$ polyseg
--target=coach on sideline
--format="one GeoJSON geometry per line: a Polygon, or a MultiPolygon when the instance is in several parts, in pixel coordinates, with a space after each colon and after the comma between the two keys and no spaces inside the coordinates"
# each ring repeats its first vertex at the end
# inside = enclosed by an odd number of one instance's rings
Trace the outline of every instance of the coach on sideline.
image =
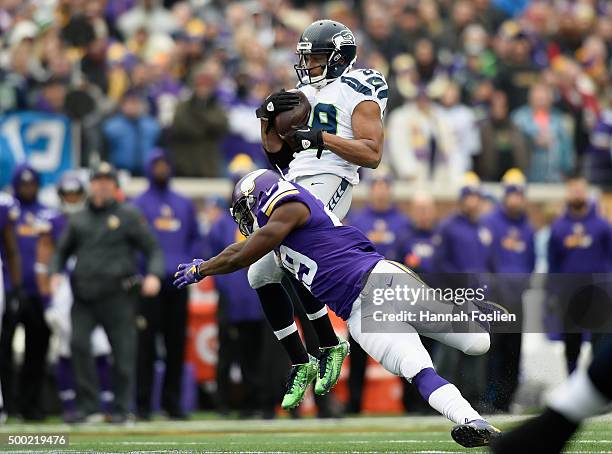
{"type": "Polygon", "coordinates": [[[144,218],[135,207],[118,202],[115,197],[118,186],[116,172],[110,164],[102,162],[92,172],[90,182],[90,197],[85,208],[72,216],[59,241],[50,266],[52,293],[56,289],[66,262],[72,255],[77,259],[71,280],[74,302],[71,312],[73,330],[71,344],[75,374],[78,409],[83,420],[97,412],[99,407],[95,373],[90,344],[91,333],[97,324],[103,327],[110,341],[113,357],[113,379],[115,398],[115,408],[111,422],[123,423],[127,421],[128,407],[132,400],[136,338],[135,312],[139,299],[138,290],[140,286],[142,295],[151,297],[157,295],[160,289],[160,278],[164,273],[163,254],[144,218]],[[147,260],[147,274],[140,285],[138,274],[138,252],[143,252],[147,260]]]}

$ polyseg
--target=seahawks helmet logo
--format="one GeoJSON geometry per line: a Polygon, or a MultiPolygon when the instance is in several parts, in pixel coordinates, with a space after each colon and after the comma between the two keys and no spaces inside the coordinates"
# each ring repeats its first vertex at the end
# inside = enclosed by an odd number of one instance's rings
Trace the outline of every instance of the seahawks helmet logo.
{"type": "Polygon", "coordinates": [[[348,30],[344,30],[332,36],[332,41],[337,50],[344,45],[355,45],[355,40],[354,36],[352,32],[348,30]]]}

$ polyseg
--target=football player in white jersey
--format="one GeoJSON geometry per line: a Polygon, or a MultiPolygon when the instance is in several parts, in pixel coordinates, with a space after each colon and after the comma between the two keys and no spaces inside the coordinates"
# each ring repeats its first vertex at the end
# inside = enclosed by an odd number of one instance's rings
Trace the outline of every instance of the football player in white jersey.
{"type": "MultiPolygon", "coordinates": [[[[290,110],[300,102],[296,92],[281,91],[271,94],[256,112],[261,121],[261,132],[264,149],[272,164],[282,170],[289,181],[294,181],[306,188],[340,219],[345,218],[351,203],[353,186],[359,182],[358,167],[376,168],[381,160],[384,139],[382,120],[388,98],[388,87],[382,74],[372,69],[352,69],[358,53],[354,35],[344,24],[330,20],[319,20],[306,27],[297,44],[298,63],[295,67],[299,82],[297,88],[305,94],[311,106],[309,124],[293,132],[287,142],[282,141],[274,129],[273,121],[278,113],[290,110]]],[[[251,266],[248,273],[249,283],[258,293],[265,314],[279,340],[287,351],[293,366],[282,405],[286,409],[299,405],[310,382],[315,381],[315,393],[321,395],[329,391],[338,380],[342,363],[349,352],[348,342],[336,336],[329,319],[326,306],[317,300],[302,286],[284,275],[274,255],[270,253],[251,266]],[[300,338],[294,321],[292,304],[285,289],[296,296],[301,302],[319,338],[320,348],[319,361],[308,354],[300,338]]]]}

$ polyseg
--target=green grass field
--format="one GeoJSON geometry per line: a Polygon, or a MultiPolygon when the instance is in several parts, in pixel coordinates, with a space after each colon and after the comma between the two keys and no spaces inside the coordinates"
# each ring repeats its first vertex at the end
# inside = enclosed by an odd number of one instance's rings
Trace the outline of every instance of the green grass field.
{"type": "MultiPolygon", "coordinates": [[[[211,419],[183,422],[157,421],[146,423],[135,423],[129,426],[118,427],[105,424],[94,424],[71,427],[61,424],[24,425],[13,423],[0,427],[0,452],[30,452],[43,450],[57,452],[116,452],[231,453],[410,453],[436,453],[487,452],[475,449],[467,450],[454,443],[448,434],[452,424],[440,417],[361,417],[326,420],[308,419],[295,420],[279,419],[274,421],[211,419]],[[8,432],[13,434],[40,433],[69,433],[70,446],[65,448],[17,446],[8,446],[5,439],[8,432]]],[[[572,444],[567,448],[568,453],[612,453],[612,417],[608,416],[591,420],[572,444]]],[[[523,417],[495,417],[491,420],[502,429],[512,427],[523,417]]]]}

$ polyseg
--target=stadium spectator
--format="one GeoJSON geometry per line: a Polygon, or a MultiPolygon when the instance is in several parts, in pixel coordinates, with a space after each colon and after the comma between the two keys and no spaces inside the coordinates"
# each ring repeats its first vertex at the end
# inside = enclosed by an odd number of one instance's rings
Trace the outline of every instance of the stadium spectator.
{"type": "Polygon", "coordinates": [[[217,91],[222,69],[218,63],[208,60],[194,73],[193,82],[193,93],[188,99],[179,103],[171,128],[171,143],[170,148],[178,176],[203,177],[220,177],[223,173],[220,143],[227,131],[228,127],[226,113],[217,98],[217,91]]]}
{"type": "Polygon", "coordinates": [[[38,201],[40,181],[39,175],[28,165],[23,164],[15,168],[12,180],[15,197],[19,201],[20,211],[19,217],[15,221],[15,229],[21,264],[21,273],[23,285],[23,291],[19,298],[19,308],[15,311],[7,310],[2,334],[3,338],[2,364],[3,384],[9,410],[13,409],[11,399],[18,397],[17,410],[24,420],[39,421],[45,418],[43,410],[41,396],[50,333],[44,318],[44,309],[48,303],[48,299],[42,297],[37,287],[35,275],[36,263],[36,245],[39,237],[38,220],[49,209],[38,201]],[[25,331],[26,341],[25,356],[18,375],[18,383],[14,384],[12,379],[15,373],[12,343],[17,324],[22,324],[25,331]]]}
{"type": "Polygon", "coordinates": [[[414,180],[419,183],[431,182],[435,185],[446,185],[451,181],[450,156],[454,148],[452,131],[440,106],[431,100],[425,87],[420,85],[415,101],[409,101],[389,114],[388,121],[387,138],[391,165],[398,177],[402,179],[414,180]]]}
{"type": "Polygon", "coordinates": [[[440,46],[445,49],[452,51],[458,50],[461,43],[457,38],[457,37],[461,36],[466,27],[475,22],[476,18],[476,11],[472,1],[465,0],[452,1],[450,18],[445,25],[443,34],[440,38],[440,46]]]}
{"type": "Polygon", "coordinates": [[[490,117],[480,124],[480,132],[482,147],[482,152],[477,159],[479,176],[486,181],[500,181],[505,172],[511,168],[517,168],[525,173],[529,165],[529,152],[527,148],[525,137],[522,132],[511,120],[509,114],[507,96],[503,91],[495,91],[491,98],[490,117]]]}
{"type": "MultiPolygon", "coordinates": [[[[483,284],[483,274],[489,271],[492,239],[491,232],[482,221],[483,195],[478,177],[472,172],[466,174],[460,192],[457,212],[453,213],[441,223],[433,240],[435,249],[433,265],[436,280],[444,282],[444,288],[477,288],[483,284]]],[[[482,406],[482,396],[484,395],[486,362],[484,357],[471,357],[441,345],[437,349],[434,360],[438,366],[439,373],[452,377],[461,387],[465,395],[474,402],[479,402],[482,406]]]]}
{"type": "Polygon", "coordinates": [[[612,254],[612,230],[608,221],[599,214],[598,204],[589,198],[587,181],[582,177],[571,177],[566,182],[566,211],[552,224],[548,248],[548,273],[573,273],[577,275],[571,279],[565,274],[552,279],[560,284],[551,289],[561,301],[561,307],[564,326],[568,330],[563,334],[567,372],[572,373],[576,368],[582,342],[582,333],[571,329],[575,321],[569,307],[575,305],[587,305],[592,303],[589,299],[589,293],[575,294],[580,284],[590,284],[590,273],[609,273],[612,269],[610,258],[612,254]],[[569,286],[567,289],[562,288],[561,284],[567,282],[569,286]]]}
{"type": "Polygon", "coordinates": [[[415,44],[418,40],[427,36],[427,34],[421,22],[419,15],[418,9],[415,5],[409,4],[404,7],[404,8],[401,14],[397,19],[398,29],[401,38],[403,51],[410,53],[413,53],[415,49],[415,44]]]}
{"type": "Polygon", "coordinates": [[[570,174],[574,167],[574,152],[566,126],[561,113],[552,106],[553,96],[551,87],[542,81],[531,87],[529,91],[529,104],[518,109],[512,115],[512,120],[516,125],[526,136],[530,162],[527,175],[530,182],[562,182],[565,176],[570,174]]]}
{"type": "Polygon", "coordinates": [[[36,110],[51,113],[62,114],[64,111],[68,81],[58,78],[53,77],[44,82],[35,105],[36,110]]]}
{"type": "Polygon", "coordinates": [[[13,358],[6,358],[6,352],[11,348],[9,339],[4,333],[5,319],[7,324],[12,320],[14,311],[18,306],[19,301],[15,302],[15,296],[22,294],[20,290],[22,283],[20,256],[15,231],[15,223],[20,217],[19,203],[8,193],[0,192],[0,263],[2,274],[0,281],[0,425],[6,421],[7,415],[3,396],[7,393],[4,387],[4,380],[7,372],[12,370],[5,362],[13,358]]]}
{"type": "Polygon", "coordinates": [[[495,88],[505,92],[508,98],[509,108],[511,112],[527,102],[529,89],[540,79],[540,70],[531,59],[531,44],[527,35],[518,22],[508,20],[501,25],[496,38],[496,52],[499,56],[500,61],[495,81],[495,88]]]}
{"type": "Polygon", "coordinates": [[[453,69],[452,78],[460,87],[463,102],[471,106],[475,116],[480,121],[487,117],[486,105],[493,90],[491,79],[495,76],[497,61],[497,57],[490,47],[490,37],[483,26],[476,24],[471,24],[465,28],[462,37],[462,50],[453,55],[453,69]]]}
{"type": "Polygon", "coordinates": [[[462,175],[472,170],[472,162],[481,151],[481,142],[475,116],[474,111],[467,106],[461,103],[459,86],[453,82],[449,82],[442,93],[441,100],[442,111],[453,137],[454,149],[450,152],[449,165],[455,173],[462,175]]]}
{"type": "Polygon", "coordinates": [[[259,121],[253,113],[256,108],[260,106],[264,99],[271,91],[270,82],[265,79],[255,79],[246,74],[241,74],[236,77],[237,87],[235,93],[225,98],[224,103],[227,109],[228,124],[229,128],[227,136],[223,142],[223,168],[228,169],[231,162],[236,156],[245,154],[256,163],[256,168],[266,167],[266,161],[262,152],[261,138],[259,121]]]}
{"type": "Polygon", "coordinates": [[[130,38],[139,31],[144,30],[150,33],[165,34],[170,34],[177,30],[177,24],[174,16],[168,10],[164,8],[161,1],[157,0],[138,0],[136,5],[119,16],[117,22],[118,28],[126,38],[130,38]]]}
{"type": "Polygon", "coordinates": [[[497,7],[492,0],[477,0],[473,2],[475,13],[475,19],[484,26],[488,33],[494,33],[506,18],[506,14],[497,7]]]}
{"type": "Polygon", "coordinates": [[[609,108],[603,112],[599,121],[596,125],[591,134],[589,151],[586,160],[586,172],[591,183],[600,185],[609,190],[612,186],[612,90],[609,89],[609,108]]]}
{"type": "Polygon", "coordinates": [[[600,114],[600,107],[597,97],[594,83],[581,68],[578,63],[564,56],[559,56],[552,60],[552,74],[558,94],[557,107],[572,119],[573,133],[572,142],[576,155],[576,169],[583,169],[583,160],[588,149],[590,133],[594,128],[600,114]]]}
{"type": "MultiPolygon", "coordinates": [[[[401,262],[405,241],[410,233],[411,226],[409,220],[393,202],[392,195],[392,183],[390,173],[382,168],[373,172],[369,182],[370,196],[370,202],[366,207],[350,216],[348,223],[362,231],[375,246],[378,252],[389,259],[401,262]]],[[[360,413],[362,409],[362,399],[368,355],[354,339],[349,336],[351,351],[350,373],[348,378],[349,398],[346,411],[350,413],[360,413]]]]}
{"type": "MultiPolygon", "coordinates": [[[[502,181],[504,192],[503,201],[492,212],[486,215],[483,221],[492,234],[491,255],[491,272],[496,274],[493,278],[495,295],[492,300],[501,304],[522,321],[523,294],[529,288],[529,278],[535,266],[534,231],[526,215],[525,177],[519,169],[510,169],[504,175],[502,181]]],[[[493,411],[509,412],[513,396],[518,386],[522,334],[520,323],[503,327],[510,332],[491,334],[491,347],[489,352],[488,367],[487,390],[486,398],[493,411]]]]}
{"type": "Polygon", "coordinates": [[[138,301],[137,291],[140,286],[143,297],[155,297],[160,291],[160,278],[165,275],[163,254],[141,213],[135,208],[119,202],[115,199],[118,189],[116,171],[108,162],[101,162],[92,172],[90,180],[91,195],[84,209],[73,215],[59,241],[49,268],[51,293],[56,295],[62,278],[62,273],[69,257],[75,256],[76,263],[71,280],[74,302],[71,312],[72,336],[71,346],[76,383],[78,414],[75,421],[86,421],[88,417],[97,414],[99,406],[90,343],[92,332],[97,324],[103,327],[111,344],[113,359],[114,412],[110,421],[116,423],[126,423],[132,398],[135,368],[136,338],[135,313],[138,301]],[[147,273],[140,285],[137,273],[138,252],[143,252],[147,260],[147,273]]]}
{"type": "Polygon", "coordinates": [[[162,407],[171,419],[185,419],[186,415],[181,407],[181,391],[186,333],[188,293],[185,289],[176,289],[172,283],[177,264],[190,259],[194,253],[193,249],[199,236],[195,208],[192,201],[171,189],[172,167],[164,151],[159,149],[152,152],[149,158],[146,171],[149,182],[149,188],[132,202],[140,209],[155,235],[163,251],[165,267],[160,293],[150,298],[143,298],[140,305],[139,318],[145,322],[139,324],[137,390],[137,410],[139,418],[147,421],[151,416],[151,399],[154,375],[154,364],[158,356],[156,339],[160,333],[163,337],[165,355],[164,359],[165,367],[162,396],[162,407]]]}
{"type": "Polygon", "coordinates": [[[105,154],[110,162],[119,169],[128,170],[133,176],[140,176],[144,175],[145,162],[157,142],[160,132],[160,128],[158,122],[146,112],[146,106],[141,95],[134,91],[127,91],[122,98],[118,112],[103,123],[102,128],[105,145],[105,154]]]}
{"type": "Polygon", "coordinates": [[[427,38],[422,38],[416,42],[414,52],[415,66],[418,76],[419,83],[425,85],[434,84],[436,81],[443,80],[447,78],[446,70],[439,61],[434,42],[427,38]]]}

